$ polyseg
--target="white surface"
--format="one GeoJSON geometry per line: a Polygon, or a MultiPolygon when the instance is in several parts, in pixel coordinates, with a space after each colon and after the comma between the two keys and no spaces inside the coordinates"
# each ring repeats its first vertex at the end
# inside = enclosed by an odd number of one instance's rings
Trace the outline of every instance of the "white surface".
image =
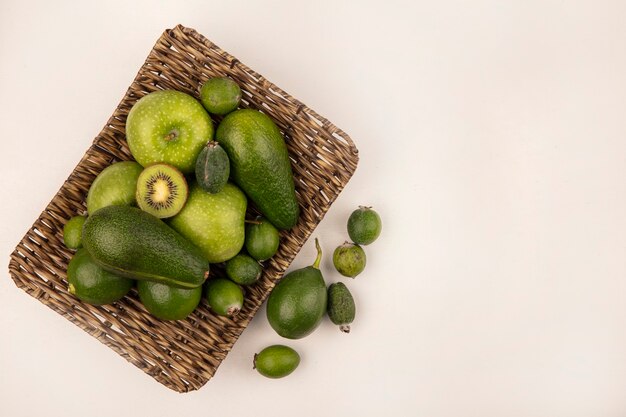
{"type": "MultiPolygon", "coordinates": [[[[329,260],[332,249],[344,240],[347,215],[359,204],[373,204],[385,220],[382,238],[367,249],[368,269],[350,285],[359,307],[351,335],[342,335],[327,320],[313,336],[289,343],[302,353],[302,365],[285,380],[266,380],[250,370],[252,354],[268,344],[287,342],[271,331],[263,312],[256,317],[212,380],[199,391],[182,395],[164,388],[84,332],[14,287],[6,272],[0,283],[0,416],[180,416],[191,415],[322,416],[568,416],[623,416],[626,412],[626,194],[626,47],[625,3],[620,1],[526,1],[312,2],[142,1],[64,2],[3,0],[0,4],[0,174],[3,186],[1,252],[6,257],[59,187],[109,117],[161,32],[179,22],[194,28],[348,132],[361,150],[359,170],[314,234],[323,240],[326,281],[338,280],[329,260]]],[[[311,241],[292,265],[302,267],[314,258],[311,241]]]]}

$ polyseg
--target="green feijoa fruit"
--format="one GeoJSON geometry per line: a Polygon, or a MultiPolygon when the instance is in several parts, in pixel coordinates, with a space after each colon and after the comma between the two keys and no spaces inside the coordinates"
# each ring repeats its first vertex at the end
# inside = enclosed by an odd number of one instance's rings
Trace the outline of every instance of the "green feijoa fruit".
{"type": "Polygon", "coordinates": [[[267,300],[267,317],[271,326],[280,336],[291,339],[300,339],[312,333],[319,325],[326,311],[327,301],[327,290],[319,265],[323,254],[316,238],[317,257],[313,265],[292,271],[283,277],[274,288],[267,300]]]}
{"type": "Polygon", "coordinates": [[[210,193],[214,194],[220,192],[224,187],[228,180],[230,172],[230,165],[228,156],[224,150],[217,142],[210,141],[203,149],[200,153],[196,162],[195,174],[197,182],[201,188],[210,193]]]}
{"type": "Polygon", "coordinates": [[[191,314],[199,304],[202,294],[202,287],[190,288],[178,288],[165,284],[149,281],[138,281],[137,286],[139,297],[141,301],[148,311],[154,316],[162,320],[182,320],[191,314]]]}
{"type": "Polygon", "coordinates": [[[211,309],[218,315],[232,317],[238,314],[243,305],[244,296],[241,287],[235,283],[227,279],[221,278],[214,278],[207,281],[206,285],[206,299],[211,309]]]}
{"type": "Polygon", "coordinates": [[[290,374],[296,369],[300,362],[300,355],[293,349],[284,345],[273,345],[263,349],[258,353],[254,355],[253,364],[253,368],[257,370],[260,374],[266,377],[275,379],[284,377],[290,374]]]}
{"type": "Polygon", "coordinates": [[[277,251],[279,246],[279,232],[269,221],[259,216],[254,223],[250,223],[246,225],[245,247],[249,255],[258,260],[261,261],[271,258],[277,251]]]}
{"type": "Polygon", "coordinates": [[[196,158],[203,147],[213,137],[213,125],[210,117],[201,104],[193,97],[185,93],[174,90],[160,90],[148,94],[135,103],[129,112],[126,122],[126,137],[131,152],[136,161],[144,167],[154,163],[165,163],[175,167],[185,174],[194,172],[196,158]]]}
{"type": "Polygon", "coordinates": [[[200,96],[202,104],[208,112],[218,115],[224,115],[236,109],[241,98],[241,90],[237,83],[231,79],[226,77],[216,77],[208,80],[203,84],[200,90],[200,96]]]}
{"type": "Polygon", "coordinates": [[[94,305],[100,305],[109,304],[120,299],[126,295],[133,286],[133,280],[115,275],[103,269],[93,261],[88,252],[84,249],[79,249],[74,255],[68,266],[67,272],[68,288],[69,292],[82,301],[94,305]]]}
{"type": "Polygon", "coordinates": [[[159,282],[183,288],[193,288],[201,286],[209,275],[209,264],[200,249],[190,242],[159,219],[135,207],[121,206],[108,206],[97,211],[87,219],[83,227],[83,245],[98,264],[106,270],[129,278],[159,282]]]}
{"type": "Polygon", "coordinates": [[[363,249],[358,245],[346,242],[344,244],[336,248],[333,255],[333,263],[338,272],[347,277],[354,278],[363,271],[366,265],[366,255],[363,249]]]}
{"type": "Polygon", "coordinates": [[[137,183],[137,189],[136,198],[139,208],[153,215],[158,218],[167,218],[176,215],[183,207],[187,199],[188,193],[188,187],[185,178],[181,172],[171,165],[160,163],[156,163],[146,167],[139,176],[137,183]]]}
{"type": "Polygon", "coordinates": [[[135,199],[137,180],[143,169],[141,165],[136,162],[130,161],[125,161],[112,164],[106,168],[96,177],[89,190],[86,201],[88,214],[92,214],[99,209],[111,205],[131,205],[135,204],[135,199]]]}
{"type": "Polygon", "coordinates": [[[73,249],[77,249],[82,247],[82,228],[86,218],[85,216],[74,216],[66,223],[63,229],[63,237],[64,243],[68,248],[73,249]]]}
{"type": "Polygon", "coordinates": [[[343,283],[339,282],[330,285],[328,288],[328,296],[327,313],[331,321],[335,324],[340,326],[340,330],[345,333],[350,333],[350,323],[352,323],[355,317],[356,308],[354,300],[348,288],[343,283]]]}
{"type": "Polygon", "coordinates": [[[370,244],[376,240],[380,234],[382,229],[382,224],[380,216],[370,207],[361,206],[349,216],[347,227],[349,236],[354,243],[361,245],[366,245],[370,244]]]}
{"type": "Polygon", "coordinates": [[[260,278],[262,271],[261,265],[253,258],[245,254],[239,254],[226,262],[225,270],[228,277],[237,284],[244,285],[250,285],[255,283],[260,278]]]}

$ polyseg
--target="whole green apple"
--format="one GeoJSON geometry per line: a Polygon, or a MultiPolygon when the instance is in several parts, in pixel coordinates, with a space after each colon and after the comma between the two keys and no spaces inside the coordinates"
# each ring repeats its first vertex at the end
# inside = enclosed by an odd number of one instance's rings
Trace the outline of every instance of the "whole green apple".
{"type": "Polygon", "coordinates": [[[130,110],[126,123],[126,137],[133,157],[143,166],[159,162],[166,163],[174,166],[184,173],[190,173],[194,171],[196,158],[204,146],[213,137],[213,125],[210,117],[201,104],[191,96],[182,92],[173,90],[164,90],[150,93],[139,100],[130,110]]]}

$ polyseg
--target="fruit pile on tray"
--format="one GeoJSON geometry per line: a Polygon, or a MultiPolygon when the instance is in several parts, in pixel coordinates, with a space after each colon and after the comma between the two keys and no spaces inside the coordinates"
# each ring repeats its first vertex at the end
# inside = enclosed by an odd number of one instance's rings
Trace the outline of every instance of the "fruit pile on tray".
{"type": "MultiPolygon", "coordinates": [[[[174,90],[155,91],[140,99],[130,110],[126,123],[126,139],[135,161],[118,162],[106,167],[93,181],[86,198],[87,214],[74,216],[63,226],[66,247],[77,250],[67,268],[68,291],[83,302],[95,305],[110,304],[124,297],[135,285],[141,302],[152,315],[161,320],[181,320],[190,315],[204,297],[211,310],[218,315],[232,317],[238,314],[244,302],[244,287],[255,284],[262,274],[263,262],[275,255],[280,245],[280,230],[288,230],[297,224],[299,212],[290,160],[282,134],[268,115],[256,110],[238,108],[241,97],[240,87],[230,78],[215,77],[202,84],[199,101],[187,94],[174,90]],[[249,201],[260,215],[246,219],[249,201]],[[210,264],[221,264],[220,274],[209,274],[210,264]],[[215,130],[211,115],[223,117],[215,130]]],[[[318,327],[325,312],[346,333],[355,315],[354,301],[345,284],[337,283],[327,288],[319,268],[322,252],[316,238],[318,254],[313,265],[287,274],[274,289],[268,301],[268,320],[279,335],[292,339],[302,338],[318,327]]],[[[348,231],[354,243],[347,243],[334,250],[333,263],[343,276],[355,277],[365,268],[365,253],[359,244],[369,244],[377,238],[381,229],[380,217],[370,208],[363,207],[353,213],[348,223],[348,231]]],[[[254,356],[255,367],[266,377],[282,377],[292,372],[299,363],[299,354],[287,346],[274,345],[254,356]]]]}

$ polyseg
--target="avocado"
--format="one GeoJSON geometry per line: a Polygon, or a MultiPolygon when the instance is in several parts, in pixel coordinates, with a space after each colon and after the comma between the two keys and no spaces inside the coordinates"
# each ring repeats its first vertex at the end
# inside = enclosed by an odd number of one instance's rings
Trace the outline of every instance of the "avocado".
{"type": "Polygon", "coordinates": [[[246,195],[235,185],[228,182],[220,192],[212,194],[202,189],[196,182],[190,185],[189,197],[183,209],[168,222],[171,227],[199,248],[210,263],[218,263],[226,261],[239,253],[244,244],[245,236],[245,216],[247,205],[246,195]]]}
{"type": "Polygon", "coordinates": [[[115,275],[103,269],[92,260],[88,252],[84,249],[79,249],[72,258],[68,266],[67,273],[68,291],[82,301],[94,305],[100,305],[109,304],[122,298],[128,293],[134,284],[133,280],[115,275]]]}
{"type": "Polygon", "coordinates": [[[230,161],[231,178],[246,194],[255,204],[261,213],[275,226],[280,229],[289,229],[297,223],[299,212],[290,160],[285,142],[278,128],[266,114],[250,109],[241,109],[228,114],[221,122],[216,132],[216,139],[228,154],[230,161]]]}
{"type": "Polygon", "coordinates": [[[327,312],[330,319],[333,323],[340,326],[340,330],[345,333],[350,333],[350,323],[354,321],[356,311],[354,299],[345,284],[338,282],[328,286],[328,301],[327,312]]]}
{"type": "Polygon", "coordinates": [[[117,275],[135,279],[153,281],[183,288],[192,288],[200,286],[208,276],[209,264],[201,250],[157,218],[137,208],[126,206],[108,206],[97,211],[88,218],[83,227],[83,246],[101,267],[117,275]]]}
{"type": "Polygon", "coordinates": [[[284,276],[275,287],[268,298],[267,307],[267,315],[270,325],[280,336],[291,339],[300,339],[313,332],[319,325],[326,310],[327,304],[327,293],[325,284],[322,274],[319,269],[322,253],[318,240],[315,240],[317,257],[313,265],[293,271],[284,276]]]}

